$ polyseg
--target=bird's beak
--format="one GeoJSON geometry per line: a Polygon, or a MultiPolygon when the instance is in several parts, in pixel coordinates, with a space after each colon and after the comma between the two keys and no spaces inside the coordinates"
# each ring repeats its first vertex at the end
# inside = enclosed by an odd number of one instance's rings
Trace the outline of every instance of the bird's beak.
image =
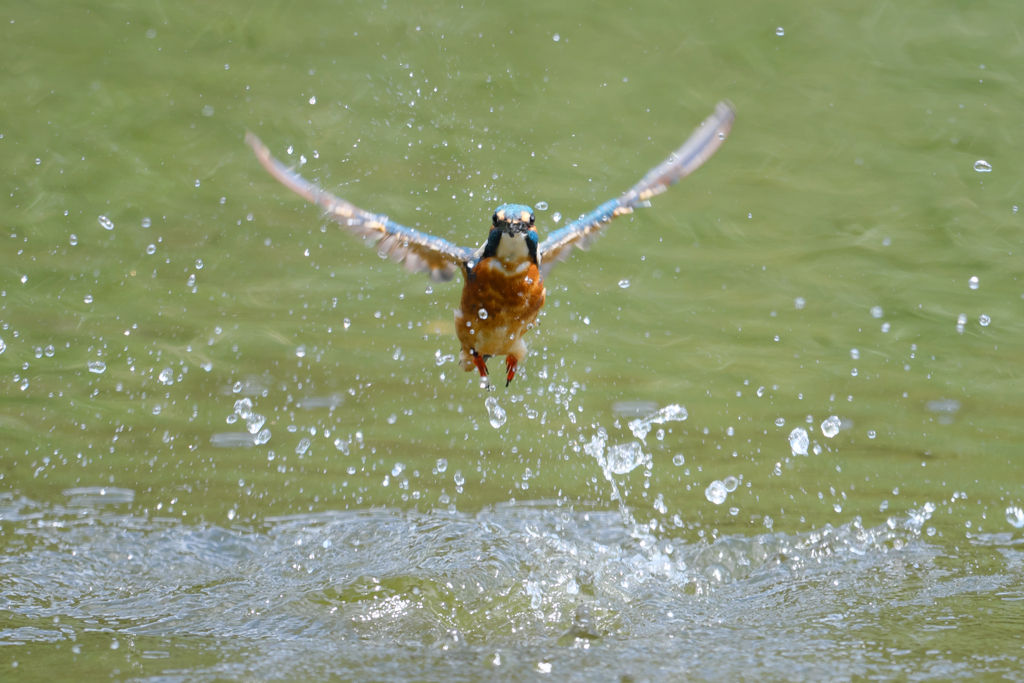
{"type": "Polygon", "coordinates": [[[509,221],[503,226],[505,232],[511,236],[518,234],[526,234],[530,228],[529,224],[522,221],[509,221]]]}

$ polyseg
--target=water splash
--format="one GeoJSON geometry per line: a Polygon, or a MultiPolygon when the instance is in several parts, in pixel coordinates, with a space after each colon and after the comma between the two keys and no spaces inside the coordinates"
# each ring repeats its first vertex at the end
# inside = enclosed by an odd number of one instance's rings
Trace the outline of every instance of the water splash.
{"type": "Polygon", "coordinates": [[[688,413],[685,407],[677,404],[672,404],[663,408],[657,412],[644,418],[634,420],[629,422],[628,426],[634,436],[646,444],[646,437],[654,424],[663,424],[674,421],[685,421],[688,417],[688,413]]]}

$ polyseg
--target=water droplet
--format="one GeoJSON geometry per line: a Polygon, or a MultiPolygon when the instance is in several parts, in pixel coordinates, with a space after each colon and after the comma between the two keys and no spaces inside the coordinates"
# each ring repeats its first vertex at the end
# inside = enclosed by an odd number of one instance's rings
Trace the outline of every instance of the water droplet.
{"type": "Polygon", "coordinates": [[[230,521],[234,519],[236,515],[236,510],[232,509],[228,511],[227,516],[229,520],[230,521]]]}
{"type": "MultiPolygon", "coordinates": [[[[52,345],[47,345],[44,350],[44,354],[48,357],[53,357],[55,353],[55,347],[52,345]]],[[[0,352],[2,352],[2,348],[0,348],[0,352]]]]}
{"type": "Polygon", "coordinates": [[[29,382],[28,378],[24,378],[20,386],[20,391],[25,391],[29,386],[29,382]]]}
{"type": "Polygon", "coordinates": [[[457,470],[454,475],[453,479],[454,483],[458,486],[463,486],[465,482],[465,479],[460,470],[457,470]]]}
{"type": "Polygon", "coordinates": [[[71,234],[69,240],[70,244],[73,246],[77,245],[78,241],[78,239],[76,235],[75,234],[71,234]]]}
{"type": "Polygon", "coordinates": [[[174,380],[174,373],[173,369],[169,368],[165,368],[158,374],[158,379],[161,383],[165,385],[169,385],[173,384],[174,380]]]}
{"type": "Polygon", "coordinates": [[[872,316],[877,319],[882,317],[884,314],[883,308],[879,306],[875,306],[871,308],[870,312],[872,316]]]}
{"type": "Polygon", "coordinates": [[[103,361],[89,361],[88,364],[88,370],[93,373],[97,374],[101,374],[105,372],[106,366],[103,361]]]}
{"type": "Polygon", "coordinates": [[[727,492],[730,493],[734,492],[738,486],[738,479],[734,476],[729,475],[723,480],[723,484],[727,492]]]}
{"type": "Polygon", "coordinates": [[[963,325],[967,323],[967,315],[962,313],[958,315],[957,324],[959,325],[963,325]]]}
{"type": "Polygon", "coordinates": [[[241,391],[243,387],[242,382],[238,381],[233,384],[232,388],[232,392],[236,394],[241,392],[241,391]]]}
{"type": "Polygon", "coordinates": [[[974,170],[978,172],[992,172],[992,166],[987,161],[983,160],[979,160],[974,163],[974,170]]]}
{"type": "Polygon", "coordinates": [[[436,462],[436,468],[439,473],[444,473],[448,466],[448,461],[444,458],[439,458],[436,462]]]}
{"type": "Polygon", "coordinates": [[[105,215],[100,215],[98,218],[100,225],[107,230],[111,230],[115,227],[113,222],[105,215]]]}
{"type": "Polygon", "coordinates": [[[890,323],[886,322],[884,322],[881,326],[881,330],[883,333],[887,333],[890,331],[891,327],[890,323]]]}
{"type": "Polygon", "coordinates": [[[387,418],[387,422],[390,426],[396,423],[398,418],[397,419],[397,414],[393,413],[387,418]]]}
{"type": "Polygon", "coordinates": [[[481,308],[478,312],[478,317],[482,320],[487,319],[488,317],[488,313],[485,308],[481,308]]]}
{"type": "Polygon", "coordinates": [[[27,283],[28,278],[27,275],[23,275],[20,279],[21,283],[23,284],[27,283]]]}
{"type": "Polygon", "coordinates": [[[1014,527],[1019,529],[1024,528],[1024,509],[1016,506],[1011,506],[1006,509],[1005,513],[1007,522],[1014,527]]]}
{"type": "Polygon", "coordinates": [[[858,349],[854,348],[850,350],[850,355],[852,359],[856,360],[860,358],[860,353],[858,349]]]}
{"type": "Polygon", "coordinates": [[[552,215],[552,219],[555,223],[559,222],[562,216],[561,216],[560,212],[556,212],[552,215]]]}
{"type": "Polygon", "coordinates": [[[623,289],[629,288],[631,283],[628,279],[623,279],[618,282],[618,286],[623,289]]]}
{"type": "Polygon", "coordinates": [[[499,428],[507,421],[506,413],[502,407],[498,405],[497,400],[493,397],[488,397],[485,401],[485,405],[487,409],[490,424],[495,429],[499,428]]]}
{"type": "Polygon", "coordinates": [[[310,97],[309,102],[311,105],[315,105],[316,103],[316,98],[317,97],[314,96],[310,97]]]}
{"type": "Polygon", "coordinates": [[[194,273],[189,275],[189,277],[187,281],[187,286],[191,287],[195,285],[196,278],[194,273]]]}
{"type": "Polygon", "coordinates": [[[785,32],[783,27],[777,27],[774,33],[778,36],[784,36],[785,32]]]}
{"type": "Polygon", "coordinates": [[[808,434],[805,429],[798,427],[793,429],[789,435],[789,444],[794,455],[807,455],[809,444],[809,439],[808,434]]]}
{"type": "Polygon", "coordinates": [[[146,253],[150,255],[154,254],[156,250],[156,248],[155,244],[151,244],[146,247],[146,253]]]}
{"type": "Polygon", "coordinates": [[[824,435],[829,438],[833,438],[839,433],[841,422],[837,416],[830,416],[821,423],[821,430],[824,435]]]}
{"type": "Polygon", "coordinates": [[[676,454],[673,458],[672,462],[676,466],[682,466],[685,462],[685,456],[681,454],[676,454]]]}
{"type": "Polygon", "coordinates": [[[299,345],[295,350],[295,355],[299,358],[305,357],[306,353],[306,345],[299,345]]]}
{"type": "Polygon", "coordinates": [[[785,419],[781,417],[780,417],[775,420],[775,424],[777,427],[781,427],[785,425],[785,419]]]}
{"type": "Polygon", "coordinates": [[[351,320],[347,317],[343,319],[343,329],[348,330],[351,325],[351,320]]]}
{"type": "Polygon", "coordinates": [[[982,326],[987,326],[991,323],[991,319],[988,315],[982,314],[979,318],[979,324],[982,326]]]}
{"type": "Polygon", "coordinates": [[[715,480],[706,488],[705,493],[706,499],[716,505],[721,505],[726,500],[728,493],[724,483],[719,480],[715,480]]]}
{"type": "Polygon", "coordinates": [[[304,455],[309,448],[311,443],[309,438],[302,438],[298,444],[295,449],[295,453],[299,455],[304,455]]]}
{"type": "Polygon", "coordinates": [[[248,419],[252,414],[253,405],[251,399],[246,397],[235,401],[233,409],[235,414],[236,414],[243,419],[248,419]]]}
{"type": "Polygon", "coordinates": [[[758,397],[762,397],[764,392],[765,386],[761,386],[757,389],[756,394],[758,397]]]}
{"type": "Polygon", "coordinates": [[[553,41],[555,42],[559,42],[560,40],[560,35],[557,33],[556,32],[553,36],[553,41]]]}
{"type": "Polygon", "coordinates": [[[248,419],[246,425],[247,431],[251,434],[256,435],[260,430],[266,421],[265,417],[259,414],[253,413],[248,419]]]}
{"type": "Polygon", "coordinates": [[[144,217],[141,222],[141,227],[145,228],[149,228],[150,227],[152,223],[150,218],[148,217],[144,217]]]}
{"type": "Polygon", "coordinates": [[[544,211],[548,209],[548,203],[543,201],[540,201],[535,205],[535,209],[539,211],[544,211]]]}
{"type": "Polygon", "coordinates": [[[869,430],[867,433],[868,438],[871,439],[875,439],[876,437],[876,432],[873,430],[869,430]]]}
{"type": "Polygon", "coordinates": [[[968,284],[970,289],[975,290],[979,289],[979,279],[976,275],[969,278],[968,284]]]}
{"type": "Polygon", "coordinates": [[[203,262],[201,259],[197,259],[195,265],[196,270],[201,270],[204,266],[203,262]]]}
{"type": "Polygon", "coordinates": [[[86,294],[83,299],[84,303],[89,304],[93,303],[93,296],[90,294],[86,294]]]}
{"type": "Polygon", "coordinates": [[[614,474],[622,475],[627,474],[638,467],[645,462],[646,458],[639,442],[634,441],[624,444],[618,444],[609,447],[606,455],[607,469],[614,474]]]}
{"type": "Polygon", "coordinates": [[[798,309],[803,309],[807,301],[802,297],[798,297],[794,300],[795,308],[798,309]]]}
{"type": "Polygon", "coordinates": [[[404,471],[405,465],[401,463],[396,463],[391,471],[391,476],[397,477],[404,471]]]}
{"type": "Polygon", "coordinates": [[[202,110],[202,115],[208,117],[212,117],[215,112],[214,106],[210,105],[205,105],[202,110]]]}

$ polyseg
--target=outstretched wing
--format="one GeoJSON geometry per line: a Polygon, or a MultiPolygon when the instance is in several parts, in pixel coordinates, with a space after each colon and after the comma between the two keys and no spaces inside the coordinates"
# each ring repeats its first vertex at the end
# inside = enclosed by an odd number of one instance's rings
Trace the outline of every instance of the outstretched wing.
{"type": "Polygon", "coordinates": [[[329,217],[353,234],[364,238],[370,246],[376,246],[378,253],[404,265],[409,272],[429,271],[431,279],[438,281],[451,279],[459,268],[473,256],[474,250],[455,245],[444,239],[403,226],[392,221],[385,215],[367,212],[309,182],[274,158],[267,147],[251,132],[247,132],[245,140],[253,149],[258,160],[269,173],[285,186],[308,201],[321,207],[329,217]]]}
{"type": "Polygon", "coordinates": [[[713,113],[698,127],[685,143],[664,162],[649,172],[635,185],[619,198],[608,201],[576,221],[548,235],[538,248],[542,273],[546,274],[556,262],[566,260],[575,246],[585,250],[600,233],[604,225],[619,215],[631,213],[633,209],[693,172],[712,156],[723,143],[733,124],[736,114],[728,102],[720,102],[713,113]]]}

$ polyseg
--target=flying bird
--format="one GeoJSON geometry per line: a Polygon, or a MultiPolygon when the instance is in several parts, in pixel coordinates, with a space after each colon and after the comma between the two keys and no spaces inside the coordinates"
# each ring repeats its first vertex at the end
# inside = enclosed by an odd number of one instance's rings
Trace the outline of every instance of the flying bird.
{"type": "Polygon", "coordinates": [[[506,387],[511,383],[517,368],[528,353],[523,337],[532,328],[545,301],[544,279],[556,262],[566,260],[574,247],[586,250],[608,222],[641,206],[650,205],[648,200],[696,170],[719,149],[732,127],[736,114],[730,104],[723,101],[677,150],[620,197],[605,202],[591,212],[540,240],[531,207],[521,204],[503,204],[495,209],[486,241],[476,249],[456,245],[448,240],[395,223],[383,214],[370,213],[309,182],[274,158],[267,147],[250,131],[245,138],[263,167],[286,187],[320,208],[344,229],[376,246],[380,255],[402,263],[409,272],[428,272],[433,281],[447,281],[460,271],[464,281],[460,306],[454,312],[456,335],[461,345],[459,361],[463,370],[480,372],[482,386],[490,387],[486,362],[493,356],[506,357],[506,387]]]}

